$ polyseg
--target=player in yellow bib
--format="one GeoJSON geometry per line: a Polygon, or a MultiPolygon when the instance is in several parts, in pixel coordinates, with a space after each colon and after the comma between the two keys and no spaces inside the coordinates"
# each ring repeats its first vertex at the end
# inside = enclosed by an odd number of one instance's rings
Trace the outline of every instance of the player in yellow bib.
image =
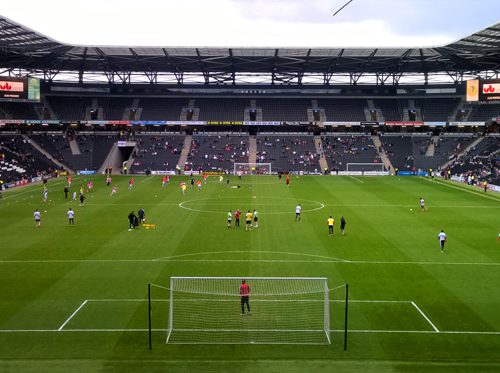
{"type": "Polygon", "coordinates": [[[252,214],[249,209],[245,215],[246,219],[246,231],[251,230],[252,220],[252,214]]]}
{"type": "Polygon", "coordinates": [[[331,216],[327,219],[328,223],[329,236],[332,236],[333,235],[333,231],[334,223],[335,222],[333,217],[331,216]]]}

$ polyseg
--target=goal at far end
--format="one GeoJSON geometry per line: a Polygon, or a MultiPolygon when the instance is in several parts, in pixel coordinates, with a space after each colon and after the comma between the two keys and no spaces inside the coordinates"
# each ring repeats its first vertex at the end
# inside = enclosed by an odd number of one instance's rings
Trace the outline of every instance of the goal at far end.
{"type": "Polygon", "coordinates": [[[271,175],[272,168],[271,167],[271,163],[234,163],[234,175],[271,175]]]}
{"type": "Polygon", "coordinates": [[[346,163],[346,171],[345,171],[347,175],[370,175],[377,176],[386,175],[389,173],[385,169],[384,163],[346,163]]]}
{"type": "Polygon", "coordinates": [[[329,291],[327,278],[264,278],[256,277],[244,279],[249,288],[248,305],[243,301],[240,291],[243,279],[236,277],[170,277],[170,297],[168,326],[166,343],[178,344],[330,344],[330,312],[329,291]]]}

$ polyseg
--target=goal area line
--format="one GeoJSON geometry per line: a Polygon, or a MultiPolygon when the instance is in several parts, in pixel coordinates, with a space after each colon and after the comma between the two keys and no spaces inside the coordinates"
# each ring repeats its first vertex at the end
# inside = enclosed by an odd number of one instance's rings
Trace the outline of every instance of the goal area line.
{"type": "MultiPolygon", "coordinates": [[[[66,325],[81,312],[85,309],[85,306],[91,303],[108,302],[147,302],[148,298],[103,298],[101,299],[87,299],[82,302],[61,325],[59,328],[51,329],[0,329],[0,333],[50,333],[54,332],[95,333],[142,332],[148,332],[149,328],[66,328],[66,325]]],[[[372,333],[387,334],[391,333],[398,334],[434,334],[457,335],[500,335],[500,331],[477,331],[455,330],[440,330],[416,303],[415,301],[405,300],[349,300],[349,302],[356,303],[402,304],[408,304],[417,311],[421,315],[433,330],[403,330],[381,329],[349,329],[349,333],[372,333]]],[[[304,331],[300,329],[281,329],[277,330],[259,329],[257,331],[262,331],[297,332],[304,331]]],[[[152,332],[165,332],[168,328],[152,328],[152,332]]],[[[342,303],[346,301],[337,299],[330,299],[328,303],[342,303]]],[[[329,329],[330,332],[337,333],[343,333],[345,329],[329,329]]],[[[152,299],[152,302],[169,302],[169,299],[152,299]]],[[[211,331],[211,329],[185,329],[189,331],[211,331]]],[[[227,331],[243,331],[239,329],[227,329],[227,331]]],[[[198,344],[211,344],[213,343],[201,342],[198,344]]],[[[323,331],[322,330],[305,330],[308,331],[323,331]]],[[[226,343],[229,344],[239,344],[237,343],[226,343]]],[[[260,300],[265,302],[270,300],[260,300]]]]}
{"type": "MultiPolygon", "coordinates": [[[[433,330],[390,330],[368,329],[349,329],[349,333],[354,333],[395,334],[419,334],[442,335],[485,335],[500,336],[500,331],[450,331],[442,330],[438,333],[433,330]]],[[[60,330],[56,329],[0,329],[0,334],[5,333],[71,333],[69,332],[78,333],[114,333],[137,332],[142,332],[146,333],[149,329],[145,328],[141,329],[135,328],[126,328],[122,329],[118,328],[112,328],[108,329],[104,328],[100,329],[90,328],[87,329],[83,328],[77,328],[73,329],[64,329],[60,330]]],[[[344,333],[344,329],[330,329],[330,332],[335,333],[344,333]]],[[[153,332],[158,333],[165,333],[167,329],[152,329],[153,332]]]]}

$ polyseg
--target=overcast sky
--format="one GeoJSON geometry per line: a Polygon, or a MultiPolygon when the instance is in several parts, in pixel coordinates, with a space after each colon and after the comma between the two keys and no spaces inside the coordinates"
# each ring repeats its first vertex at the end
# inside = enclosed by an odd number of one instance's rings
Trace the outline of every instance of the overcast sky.
{"type": "Polygon", "coordinates": [[[333,18],[333,13],[349,0],[113,0],[23,0],[3,1],[0,9],[0,14],[59,41],[74,44],[144,46],[307,47],[359,47],[363,46],[384,47],[397,46],[408,47],[441,45],[456,40],[500,21],[500,0],[355,0],[333,18]]]}

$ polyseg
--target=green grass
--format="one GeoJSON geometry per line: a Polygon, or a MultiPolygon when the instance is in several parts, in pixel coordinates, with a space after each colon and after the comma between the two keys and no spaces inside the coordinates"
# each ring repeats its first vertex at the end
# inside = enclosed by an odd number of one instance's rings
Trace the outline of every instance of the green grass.
{"type": "MultiPolygon", "coordinates": [[[[231,184],[240,183],[241,189],[226,188],[213,178],[199,191],[188,189],[185,197],[181,194],[177,177],[162,191],[160,177],[137,177],[135,190],[127,191],[127,178],[114,177],[120,192],[111,198],[103,177],[94,176],[94,190],[88,194],[85,208],[63,198],[64,180],[49,180],[49,204],[42,203],[40,184],[4,193],[0,208],[0,371],[86,371],[252,372],[393,371],[498,371],[500,367],[500,244],[496,239],[500,229],[500,196],[451,183],[414,178],[293,177],[289,189],[274,177],[231,178],[231,184]],[[330,287],[350,283],[349,350],[343,351],[343,334],[334,330],[332,345],[173,345],[164,343],[168,303],[157,301],[168,297],[168,292],[153,288],[153,329],[153,351],[148,351],[147,318],[147,283],[169,286],[169,276],[308,277],[328,277],[330,287]],[[243,228],[226,230],[226,211],[257,208],[260,216],[259,228],[246,233],[243,228]],[[145,208],[148,222],[157,224],[157,229],[128,231],[127,213],[145,208]],[[342,214],[347,220],[346,236],[340,236],[336,225],[334,238],[328,236],[326,220],[331,213],[338,223],[342,214]],[[442,228],[449,235],[445,254],[440,253],[437,235],[442,228]],[[42,210],[42,228],[35,228],[32,215],[35,208],[42,210]],[[75,226],[68,226],[66,211],[71,206],[76,211],[75,226]],[[294,222],[294,209],[297,202],[303,205],[302,221],[294,222]],[[420,212],[418,197],[424,196],[429,211],[420,212]],[[86,299],[87,303],[58,331],[86,299]]],[[[343,328],[343,303],[332,302],[332,330],[343,328]]],[[[330,292],[334,301],[344,297],[343,288],[330,292]]],[[[74,184],[79,185],[84,177],[74,177],[74,184]]]]}

